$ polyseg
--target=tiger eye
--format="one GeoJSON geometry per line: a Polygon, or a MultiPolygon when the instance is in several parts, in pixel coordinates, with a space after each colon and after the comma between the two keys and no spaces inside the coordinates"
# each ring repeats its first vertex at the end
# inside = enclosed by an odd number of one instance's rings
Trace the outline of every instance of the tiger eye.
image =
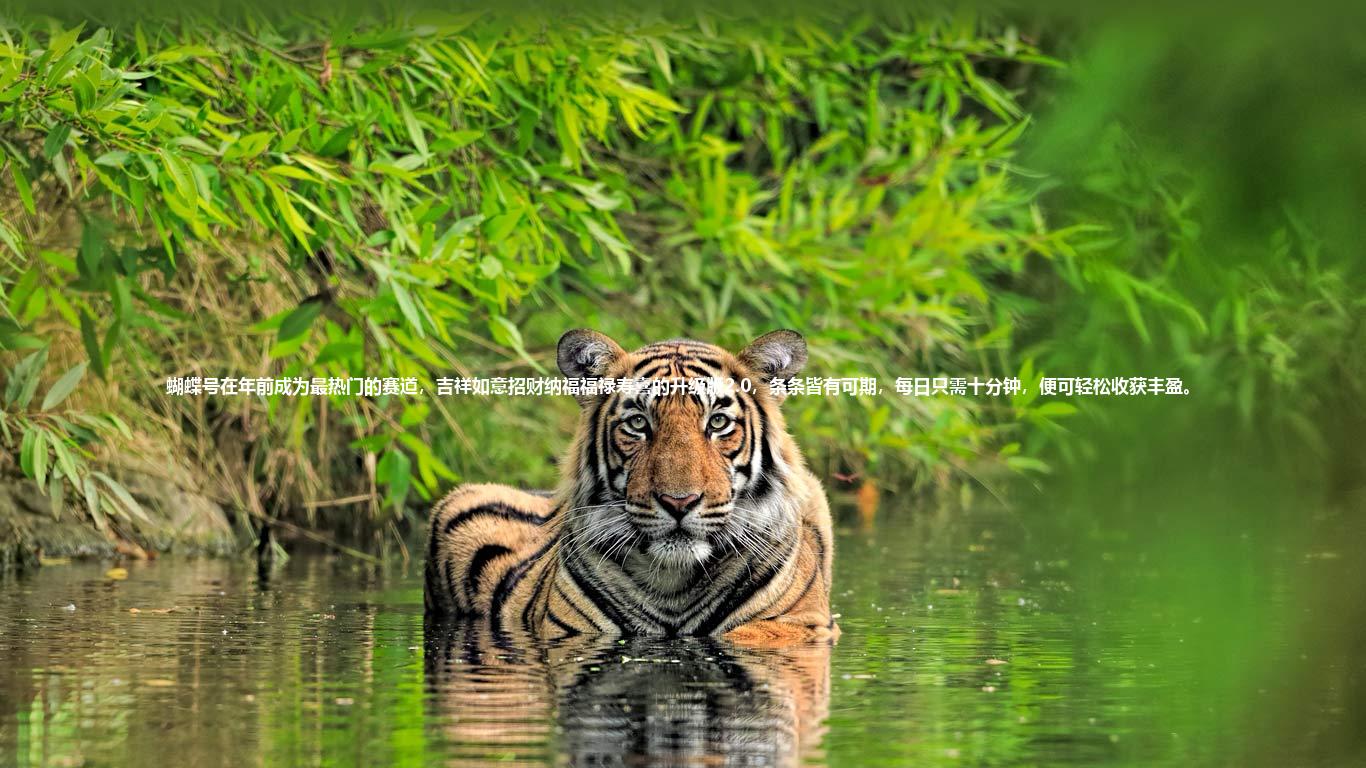
{"type": "Polygon", "coordinates": [[[626,425],[630,428],[637,431],[644,431],[648,425],[648,421],[643,415],[637,414],[630,417],[626,420],[626,425]]]}
{"type": "Polygon", "coordinates": [[[720,430],[731,424],[731,418],[725,414],[718,413],[711,416],[708,425],[712,430],[720,430]]]}

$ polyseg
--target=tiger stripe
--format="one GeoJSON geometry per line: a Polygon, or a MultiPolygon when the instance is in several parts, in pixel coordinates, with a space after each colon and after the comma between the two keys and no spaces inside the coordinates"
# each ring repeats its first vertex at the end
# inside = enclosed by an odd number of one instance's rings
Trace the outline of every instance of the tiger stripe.
{"type": "Polygon", "coordinates": [[[489,484],[460,486],[432,510],[424,601],[431,616],[486,617],[495,632],[524,632],[547,638],[581,635],[729,635],[763,641],[837,637],[838,629],[829,614],[832,551],[831,520],[824,492],[787,432],[777,398],[763,382],[795,373],[805,360],[805,345],[795,333],[783,330],[760,338],[736,356],[710,344],[687,340],[660,341],[628,354],[604,335],[575,330],[560,340],[560,369],[571,378],[727,380],[741,384],[725,392],[649,391],[580,397],[583,417],[563,463],[560,487],[548,495],[489,484]]]}

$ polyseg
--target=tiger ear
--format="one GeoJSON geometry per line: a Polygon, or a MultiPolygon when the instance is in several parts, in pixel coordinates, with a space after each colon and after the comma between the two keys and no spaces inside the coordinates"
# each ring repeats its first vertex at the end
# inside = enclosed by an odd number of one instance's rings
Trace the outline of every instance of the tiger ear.
{"type": "Polygon", "coordinates": [[[739,361],[760,375],[765,383],[776,378],[787,379],[800,372],[807,361],[807,348],[804,338],[796,331],[784,329],[771,332],[759,337],[751,343],[737,356],[739,361]]]}
{"type": "Polygon", "coordinates": [[[577,329],[566,332],[560,339],[557,346],[557,361],[559,369],[569,379],[588,379],[601,377],[605,374],[610,364],[624,356],[625,352],[618,344],[606,335],[589,329],[577,329]]]}

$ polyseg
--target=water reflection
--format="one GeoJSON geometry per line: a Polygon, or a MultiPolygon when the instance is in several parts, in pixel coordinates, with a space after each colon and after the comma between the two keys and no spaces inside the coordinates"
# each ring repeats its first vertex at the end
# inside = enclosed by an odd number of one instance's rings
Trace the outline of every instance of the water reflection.
{"type": "MultiPolygon", "coordinates": [[[[140,766],[158,761],[197,766],[576,764],[829,764],[866,766],[1087,765],[1364,765],[1362,601],[1365,569],[1350,547],[1366,533],[1366,523],[1297,546],[1283,529],[1242,524],[1163,531],[1196,515],[1165,512],[1163,526],[1145,525],[1162,505],[1114,509],[1129,525],[1090,522],[1111,508],[1095,503],[1064,525],[1048,527],[1042,511],[900,509],[870,529],[838,531],[834,606],[844,632],[837,646],[764,650],[705,640],[605,642],[541,645],[510,637],[499,643],[461,626],[437,632],[423,623],[420,563],[373,568],[348,558],[298,552],[265,583],[252,562],[171,558],[128,566],[124,580],[108,576],[109,563],[70,563],[0,582],[0,766],[140,766]]],[[[1216,503],[1196,496],[1208,519],[1216,503]]]]}
{"type": "Polygon", "coordinates": [[[811,644],[776,649],[744,647],[721,639],[576,639],[547,645],[522,638],[492,638],[481,624],[428,624],[426,630],[427,722],[451,745],[449,765],[508,764],[510,757],[522,756],[538,765],[550,751],[572,765],[786,765],[816,759],[829,706],[831,646],[811,644]]]}

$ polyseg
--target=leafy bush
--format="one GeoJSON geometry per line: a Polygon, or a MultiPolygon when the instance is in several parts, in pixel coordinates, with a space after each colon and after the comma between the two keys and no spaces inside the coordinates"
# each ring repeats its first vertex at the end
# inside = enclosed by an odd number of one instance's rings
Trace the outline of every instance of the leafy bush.
{"type": "MultiPolygon", "coordinates": [[[[198,467],[209,493],[257,515],[287,515],[316,524],[379,526],[464,477],[547,485],[575,413],[573,403],[543,398],[436,397],[436,377],[552,374],[553,342],[565,328],[594,325],[628,345],[683,334],[736,347],[772,327],[802,328],[812,343],[811,375],[1022,377],[1031,389],[1041,370],[1103,375],[1126,360],[1102,357],[1120,332],[1207,360],[1228,352],[1259,372],[1285,370],[1276,310],[1240,305],[1241,278],[1206,296],[1169,269],[1171,252],[1202,265],[1193,192],[1172,169],[1146,164],[1121,129],[1085,145],[1082,179],[1023,171],[1017,145],[1032,123],[1026,108],[1055,85],[1039,76],[1060,67],[1009,19],[968,14],[812,12],[791,16],[626,13],[545,17],[507,13],[337,12],[330,18],[255,9],[226,22],[202,12],[90,27],[28,15],[4,25],[0,39],[0,240],[5,250],[0,343],[8,350],[44,349],[55,374],[89,364],[70,407],[112,415],[51,418],[25,398],[8,400],[9,448],[30,477],[35,463],[19,444],[34,424],[94,466],[135,450],[198,467]],[[183,397],[165,394],[165,376],[415,377],[425,395],[183,397]]],[[[787,409],[819,471],[904,478],[914,485],[941,486],[997,468],[1047,470],[1039,456],[1073,406],[1025,394],[1014,398],[793,398],[787,409]]],[[[1352,309],[1329,298],[1341,320],[1311,332],[1335,333],[1350,325],[1352,309]]],[[[1345,290],[1340,272],[1309,274],[1297,292],[1325,281],[1345,290]]],[[[88,496],[80,466],[61,475],[88,496]]],[[[1274,264],[1246,278],[1276,282],[1274,264]]]]}
{"type": "Polygon", "coordinates": [[[92,522],[101,530],[106,530],[109,517],[132,522],[149,522],[140,505],[117,480],[89,465],[86,445],[110,438],[132,438],[131,429],[116,415],[66,411],[59,408],[83,378],[87,364],[79,363],[59,377],[47,391],[36,409],[31,408],[48,351],[44,347],[26,357],[11,370],[7,370],[3,402],[5,410],[0,411],[0,438],[7,450],[17,453],[21,471],[49,496],[54,513],[61,514],[69,484],[84,501],[84,506],[92,522]]]}
{"type": "MultiPolygon", "coordinates": [[[[375,518],[470,474],[547,482],[573,406],[543,400],[491,402],[435,398],[435,376],[541,373],[557,333],[576,324],[597,325],[629,344],[682,333],[735,346],[773,326],[802,327],[813,340],[814,373],[892,376],[973,371],[1009,375],[1010,312],[991,298],[990,281],[1019,270],[1029,253],[1051,254],[1060,242],[1011,179],[1010,158],[1026,119],[1000,76],[1051,63],[1007,24],[949,17],[796,21],[578,17],[563,24],[495,16],[414,13],[392,18],[314,19],[258,13],[226,27],[191,13],[173,21],[92,29],[29,18],[7,28],[0,63],[7,177],[1,238],[12,253],[2,285],[10,315],[2,339],[11,348],[44,346],[66,366],[84,357],[100,381],[76,400],[106,401],[155,444],[206,470],[222,494],[248,510],[273,514],[335,499],[362,499],[375,518]],[[178,398],[162,392],[163,376],[416,376],[427,396],[178,398]]],[[[955,401],[811,399],[793,406],[810,451],[826,469],[856,470],[872,462],[942,477],[996,447],[1011,410],[955,401]]]]}

